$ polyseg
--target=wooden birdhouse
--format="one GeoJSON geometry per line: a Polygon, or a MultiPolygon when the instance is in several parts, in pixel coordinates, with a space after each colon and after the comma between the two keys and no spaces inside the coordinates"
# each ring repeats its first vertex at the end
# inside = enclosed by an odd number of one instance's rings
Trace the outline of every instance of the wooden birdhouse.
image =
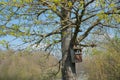
{"type": "Polygon", "coordinates": [[[71,48],[71,59],[73,63],[77,63],[82,62],[82,48],[80,48],[76,46],[74,46],[72,50],[71,48]]]}

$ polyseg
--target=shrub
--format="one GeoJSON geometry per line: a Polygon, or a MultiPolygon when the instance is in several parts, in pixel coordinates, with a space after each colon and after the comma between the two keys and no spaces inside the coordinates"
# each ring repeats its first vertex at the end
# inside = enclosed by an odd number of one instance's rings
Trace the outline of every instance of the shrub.
{"type": "Polygon", "coordinates": [[[89,78],[88,76],[88,80],[120,80],[120,59],[119,61],[120,57],[120,49],[119,51],[120,47],[120,39],[113,39],[108,42],[103,44],[103,46],[101,46],[105,49],[99,49],[97,48],[92,50],[92,54],[91,56],[87,56],[85,59],[85,63],[86,63],[84,66],[86,70],[86,73],[87,71],[89,78]]]}

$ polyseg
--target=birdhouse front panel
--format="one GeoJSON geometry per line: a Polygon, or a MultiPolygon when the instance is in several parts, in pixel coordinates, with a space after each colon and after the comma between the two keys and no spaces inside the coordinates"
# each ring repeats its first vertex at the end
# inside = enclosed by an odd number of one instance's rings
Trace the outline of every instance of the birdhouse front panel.
{"type": "Polygon", "coordinates": [[[74,57],[76,63],[82,62],[82,54],[75,54],[74,57]]]}

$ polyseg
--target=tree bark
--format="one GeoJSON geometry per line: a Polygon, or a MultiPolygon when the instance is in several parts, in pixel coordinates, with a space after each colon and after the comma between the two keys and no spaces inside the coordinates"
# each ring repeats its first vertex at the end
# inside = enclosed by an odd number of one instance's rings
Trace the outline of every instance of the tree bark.
{"type": "MultiPolygon", "coordinates": [[[[67,37],[62,38],[62,79],[65,80],[76,80],[75,77],[75,63],[72,63],[71,59],[70,50],[70,35],[65,36],[67,37]]],[[[65,30],[68,31],[70,30],[65,30]]]]}
{"type": "MultiPolygon", "coordinates": [[[[71,58],[70,51],[71,45],[71,41],[72,35],[71,37],[72,33],[70,25],[69,28],[67,28],[61,31],[61,37],[62,41],[61,45],[62,51],[62,80],[76,80],[75,76],[74,72],[75,74],[75,63],[72,63],[71,58]]],[[[65,20],[70,19],[70,12],[63,10],[62,9],[62,14],[63,18],[61,20],[61,26],[63,26],[63,27],[69,24],[69,22],[65,20]]]]}

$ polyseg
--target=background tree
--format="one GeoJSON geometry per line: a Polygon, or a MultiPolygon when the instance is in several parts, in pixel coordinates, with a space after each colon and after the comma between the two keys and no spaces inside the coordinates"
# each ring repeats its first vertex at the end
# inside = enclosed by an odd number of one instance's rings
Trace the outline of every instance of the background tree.
{"type": "Polygon", "coordinates": [[[88,80],[119,80],[120,78],[119,73],[120,75],[120,61],[118,59],[120,58],[120,54],[119,50],[120,46],[120,40],[119,36],[115,35],[117,36],[111,37],[109,35],[109,39],[108,36],[105,41],[105,38],[103,43],[103,40],[101,40],[102,42],[99,48],[95,48],[88,52],[90,53],[86,56],[86,57],[83,63],[84,63],[84,67],[86,72],[87,72],[88,76],[88,80]],[[102,49],[99,49],[100,48],[102,49]]]}
{"type": "Polygon", "coordinates": [[[85,44],[85,40],[91,38],[87,36],[92,33],[96,34],[103,33],[104,29],[111,28],[119,28],[120,16],[120,6],[119,0],[19,0],[21,1],[14,0],[10,0],[4,1],[6,0],[1,0],[0,5],[0,35],[2,36],[11,35],[15,37],[15,38],[19,38],[22,39],[25,44],[35,44],[40,45],[38,44],[43,43],[47,44],[45,51],[46,50],[55,49],[57,45],[61,45],[62,46],[57,48],[61,48],[62,52],[62,76],[63,80],[75,80],[75,77],[73,73],[76,71],[74,69],[75,65],[71,61],[70,51],[76,43],[76,40],[80,46],[81,47],[86,47],[93,46],[93,44],[85,44]]]}
{"type": "Polygon", "coordinates": [[[45,57],[48,55],[44,52],[39,52],[41,51],[36,52],[38,51],[32,53],[27,51],[20,51],[16,52],[11,50],[6,51],[2,51],[1,49],[0,54],[0,80],[15,80],[13,79],[18,80],[56,80],[60,78],[60,74],[55,75],[58,70],[58,64],[57,66],[58,61],[55,57],[50,55],[48,59],[48,57],[45,57]]]}

